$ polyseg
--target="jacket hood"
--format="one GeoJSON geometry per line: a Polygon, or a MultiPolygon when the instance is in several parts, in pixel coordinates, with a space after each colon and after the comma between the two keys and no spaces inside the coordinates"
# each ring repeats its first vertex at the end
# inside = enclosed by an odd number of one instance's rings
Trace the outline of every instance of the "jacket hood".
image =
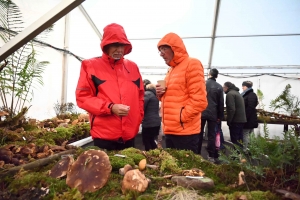
{"type": "Polygon", "coordinates": [[[182,39],[176,34],[174,33],[169,33],[163,37],[159,42],[157,46],[158,48],[163,45],[167,45],[171,47],[172,51],[174,52],[174,56],[172,60],[168,63],[169,66],[174,67],[184,60],[186,58],[189,56],[188,54],[185,46],[182,39]]]}
{"type": "Polygon", "coordinates": [[[241,90],[233,84],[231,84],[233,85],[229,87],[227,91],[226,93],[225,91],[226,95],[229,91],[233,90],[238,91],[241,90]]]}
{"type": "Polygon", "coordinates": [[[152,88],[148,88],[147,90],[146,88],[146,91],[150,91],[154,93],[155,96],[156,94],[156,89],[152,88]]]}
{"type": "Polygon", "coordinates": [[[103,52],[105,53],[104,51],[104,47],[109,44],[115,43],[119,43],[126,44],[124,54],[125,55],[130,53],[132,49],[132,45],[131,44],[127,38],[124,28],[120,25],[115,23],[113,23],[108,25],[102,30],[104,31],[103,36],[103,38],[100,45],[103,52]]]}

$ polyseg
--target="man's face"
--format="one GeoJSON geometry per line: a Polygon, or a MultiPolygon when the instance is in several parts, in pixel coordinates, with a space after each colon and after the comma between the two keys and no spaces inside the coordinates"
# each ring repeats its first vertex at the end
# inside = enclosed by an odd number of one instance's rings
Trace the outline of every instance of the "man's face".
{"type": "Polygon", "coordinates": [[[242,86],[243,91],[247,90],[249,88],[246,86],[242,86]]]}
{"type": "Polygon", "coordinates": [[[111,43],[113,44],[109,44],[107,48],[107,54],[112,58],[116,60],[118,60],[122,58],[124,54],[125,46],[125,44],[117,43],[111,43]]]}
{"type": "Polygon", "coordinates": [[[224,93],[228,91],[228,87],[224,85],[223,84],[223,89],[224,93]]]}
{"type": "Polygon", "coordinates": [[[166,64],[170,63],[174,56],[174,52],[172,51],[171,47],[170,47],[166,45],[163,45],[159,47],[159,53],[160,55],[164,60],[166,64]]]}

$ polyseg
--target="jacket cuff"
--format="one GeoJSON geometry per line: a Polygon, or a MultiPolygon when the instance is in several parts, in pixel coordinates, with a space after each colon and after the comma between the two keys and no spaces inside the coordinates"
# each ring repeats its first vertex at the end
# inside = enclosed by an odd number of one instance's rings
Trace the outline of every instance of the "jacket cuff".
{"type": "Polygon", "coordinates": [[[108,101],[105,105],[105,113],[108,114],[112,114],[112,113],[111,109],[114,104],[115,103],[109,102],[108,101]]]}

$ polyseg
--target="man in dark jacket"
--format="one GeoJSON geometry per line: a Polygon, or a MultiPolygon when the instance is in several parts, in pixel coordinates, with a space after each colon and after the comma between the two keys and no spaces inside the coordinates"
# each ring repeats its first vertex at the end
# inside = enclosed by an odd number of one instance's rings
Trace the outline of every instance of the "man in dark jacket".
{"type": "Polygon", "coordinates": [[[242,87],[243,91],[241,94],[242,95],[244,99],[245,109],[247,121],[244,125],[243,132],[243,149],[246,153],[249,140],[249,135],[252,133],[254,133],[254,128],[257,128],[258,126],[257,115],[256,111],[256,107],[258,104],[258,99],[256,94],[254,93],[252,88],[253,84],[251,81],[245,81],[242,83],[242,87]]]}
{"type": "Polygon", "coordinates": [[[231,142],[242,147],[243,135],[243,127],[246,122],[246,118],[244,102],[243,98],[238,91],[239,91],[239,87],[238,89],[233,83],[229,82],[225,82],[223,88],[224,91],[226,95],[226,105],[227,121],[227,125],[229,126],[231,142]]]}
{"type": "Polygon", "coordinates": [[[134,139],[138,132],[140,124],[144,115],[144,90],[142,78],[140,74],[138,66],[132,61],[126,59],[123,57],[131,52],[132,46],[128,39],[122,26],[114,23],[108,25],[104,28],[103,37],[100,45],[103,52],[101,57],[99,57],[83,60],[81,64],[80,76],[78,82],[76,90],[76,100],[79,107],[89,112],[90,120],[90,133],[94,141],[94,145],[107,150],[118,150],[134,146],[134,139]]]}
{"type": "Polygon", "coordinates": [[[202,112],[201,123],[201,129],[199,141],[199,154],[201,154],[202,142],[203,142],[204,128],[207,121],[208,131],[208,139],[207,150],[209,155],[208,156],[208,160],[212,162],[215,162],[215,158],[217,158],[215,143],[216,134],[215,129],[217,122],[223,120],[220,118],[222,118],[224,110],[224,100],[222,87],[218,82],[217,84],[216,79],[218,76],[218,70],[216,69],[211,69],[209,73],[209,77],[207,81],[206,82],[206,86],[208,105],[206,109],[202,112]]]}

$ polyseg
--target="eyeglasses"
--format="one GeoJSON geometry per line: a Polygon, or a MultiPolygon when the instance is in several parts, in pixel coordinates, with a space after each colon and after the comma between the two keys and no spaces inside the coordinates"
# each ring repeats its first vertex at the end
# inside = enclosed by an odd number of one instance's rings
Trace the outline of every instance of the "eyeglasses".
{"type": "Polygon", "coordinates": [[[165,54],[166,50],[170,49],[170,47],[160,47],[158,53],[161,54],[165,54]]]}

